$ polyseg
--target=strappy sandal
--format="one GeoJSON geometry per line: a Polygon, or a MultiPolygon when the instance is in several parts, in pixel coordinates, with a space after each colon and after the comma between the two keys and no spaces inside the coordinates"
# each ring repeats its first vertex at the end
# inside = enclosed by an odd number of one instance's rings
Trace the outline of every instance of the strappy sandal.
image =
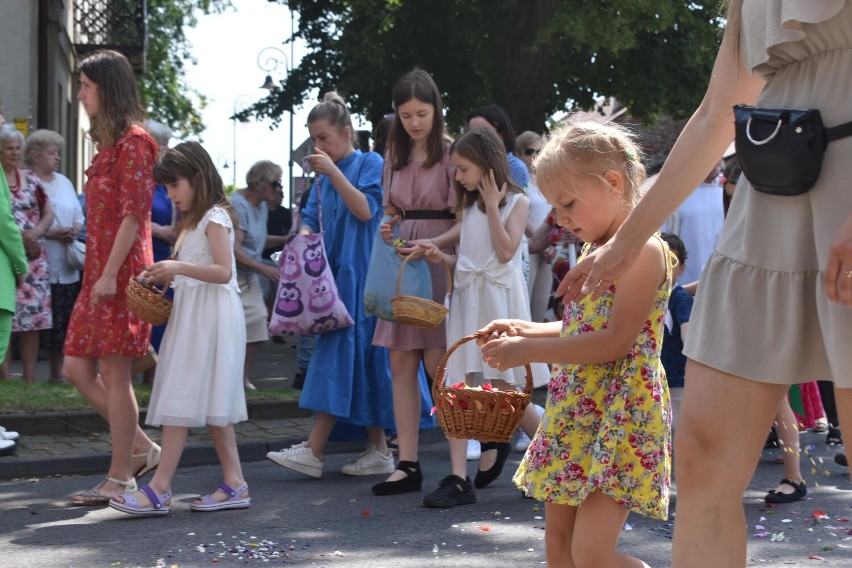
{"type": "Polygon", "coordinates": [[[248,483],[244,481],[241,485],[234,489],[224,483],[219,484],[218,489],[225,493],[227,497],[224,501],[217,501],[213,493],[201,497],[190,504],[190,509],[194,511],[203,512],[232,509],[242,509],[251,507],[251,500],[250,496],[242,497],[243,494],[248,491],[248,483]]]}
{"type": "Polygon", "coordinates": [[[796,483],[789,479],[786,478],[781,480],[780,484],[790,486],[794,488],[793,493],[785,493],[774,489],[769,491],[765,497],[765,503],[780,504],[793,502],[801,499],[805,497],[807,493],[806,487],[804,481],[800,483],[796,483]]]}
{"type": "Polygon", "coordinates": [[[132,459],[145,458],[145,464],[140,467],[134,474],[134,478],[140,478],[157,467],[160,461],[161,453],[161,447],[158,445],[152,442],[152,445],[147,452],[135,454],[131,456],[132,459]]]}
{"type": "Polygon", "coordinates": [[[143,516],[164,515],[170,513],[170,501],[172,497],[171,490],[167,491],[164,495],[160,496],[148,485],[144,485],[139,490],[147,496],[149,500],[149,505],[141,505],[139,501],[133,493],[126,493],[114,498],[109,501],[109,506],[119,511],[136,516],[143,516]]]}
{"type": "Polygon", "coordinates": [[[74,506],[96,506],[107,505],[116,495],[107,495],[100,492],[100,488],[107,482],[112,482],[122,486],[130,492],[137,491],[137,485],[134,477],[127,481],[120,480],[106,475],[105,479],[94,488],[82,492],[73,496],[71,503],[74,506]]]}

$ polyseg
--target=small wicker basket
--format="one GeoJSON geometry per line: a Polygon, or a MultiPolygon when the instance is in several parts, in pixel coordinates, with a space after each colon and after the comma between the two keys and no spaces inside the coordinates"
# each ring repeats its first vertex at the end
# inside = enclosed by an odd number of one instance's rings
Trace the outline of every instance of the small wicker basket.
{"type": "Polygon", "coordinates": [[[491,391],[468,388],[452,388],[444,385],[446,365],[451,354],[460,346],[479,337],[477,333],[461,338],[447,350],[440,363],[434,378],[432,391],[438,422],[448,438],[463,439],[474,439],[483,442],[508,442],[519,425],[525,410],[530,401],[533,385],[532,372],[529,365],[525,365],[526,373],[526,385],[524,391],[491,391]]]}
{"type": "MultiPolygon", "coordinates": [[[[397,295],[391,299],[391,305],[395,320],[399,323],[421,328],[435,328],[444,320],[448,312],[447,308],[431,299],[414,296],[401,296],[402,275],[408,262],[415,256],[419,257],[426,254],[422,251],[416,251],[405,258],[399,272],[397,280],[397,295]]],[[[448,285],[447,294],[452,294],[452,276],[449,266],[444,262],[448,285]]]]}
{"type": "Polygon", "coordinates": [[[165,295],[168,286],[161,290],[150,284],[137,278],[130,278],[126,290],[128,308],[136,315],[143,320],[154,325],[161,325],[167,322],[172,308],[172,300],[165,295]]]}

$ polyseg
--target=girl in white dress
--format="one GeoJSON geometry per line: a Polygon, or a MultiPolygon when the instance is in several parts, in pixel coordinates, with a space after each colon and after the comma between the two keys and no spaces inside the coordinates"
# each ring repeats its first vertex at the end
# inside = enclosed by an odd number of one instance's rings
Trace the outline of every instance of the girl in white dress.
{"type": "MultiPolygon", "coordinates": [[[[447,324],[447,344],[452,345],[459,339],[482,328],[494,317],[530,317],[529,297],[522,269],[520,245],[529,214],[529,199],[511,178],[505,149],[496,134],[489,129],[475,128],[456,140],[450,148],[450,158],[455,170],[455,186],[459,208],[463,211],[459,255],[444,254],[435,244],[419,241],[418,245],[426,250],[426,257],[435,262],[445,262],[455,266],[454,284],[447,324]]],[[[423,499],[426,507],[448,507],[476,502],[473,486],[483,488],[499,476],[510,450],[510,443],[483,443],[479,469],[473,483],[467,478],[466,441],[451,439],[449,443],[453,474],[442,480],[438,489],[423,499]]],[[[501,372],[487,366],[482,360],[480,349],[472,342],[458,348],[449,359],[446,376],[446,385],[465,380],[472,387],[487,381],[500,390],[523,390],[526,381],[524,367],[501,372]]],[[[529,405],[522,420],[521,427],[529,436],[535,433],[539,418],[534,406],[529,405]]],[[[532,365],[535,383],[545,384],[550,374],[545,364],[532,365]]]]}
{"type": "Polygon", "coordinates": [[[242,377],[245,342],[244,317],[237,284],[234,254],[234,214],[225,195],[222,181],[209,155],[197,142],[186,142],[168,151],[154,168],[155,179],[166,186],[171,200],[182,215],[180,236],[175,246],[175,260],[165,260],[148,266],[142,277],[155,284],[171,284],[175,290],[174,305],[161,347],[154,385],[146,420],[148,425],[163,426],[162,453],[157,471],[149,484],[132,493],[127,493],[110,500],[110,507],[134,515],[161,515],[169,513],[172,496],[171,484],[186,442],[188,427],[207,426],[223,469],[223,482],[215,491],[192,502],[189,507],[196,512],[250,507],[250,499],[240,463],[233,424],[248,419],[242,377]]]}

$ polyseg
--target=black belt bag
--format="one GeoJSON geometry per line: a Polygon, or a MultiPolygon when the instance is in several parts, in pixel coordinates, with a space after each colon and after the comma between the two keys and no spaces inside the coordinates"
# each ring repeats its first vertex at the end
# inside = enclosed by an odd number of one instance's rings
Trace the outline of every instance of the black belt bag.
{"type": "Polygon", "coordinates": [[[737,157],[742,167],[743,173],[753,187],[760,192],[774,195],[791,196],[803,194],[809,191],[819,178],[824,152],[829,142],[852,135],[852,122],[826,129],[823,125],[819,110],[812,109],[768,109],[736,104],[734,108],[735,120],[735,144],[737,157]]]}

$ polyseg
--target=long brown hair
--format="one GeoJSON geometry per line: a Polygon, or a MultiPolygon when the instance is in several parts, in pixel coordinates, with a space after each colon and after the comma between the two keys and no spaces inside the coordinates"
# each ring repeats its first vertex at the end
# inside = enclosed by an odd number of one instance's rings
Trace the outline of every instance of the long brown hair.
{"type": "MultiPolygon", "coordinates": [[[[507,153],[502,142],[496,133],[490,129],[484,128],[474,128],[453,142],[449,150],[451,155],[455,154],[470,161],[487,175],[490,170],[494,172],[495,182],[499,190],[505,183],[507,190],[507,194],[503,198],[498,206],[504,207],[508,193],[518,193],[525,194],[523,190],[514,182],[510,174],[507,153]]],[[[484,201],[479,191],[467,191],[458,181],[454,180],[454,186],[461,209],[466,209],[476,204],[482,212],[486,211],[484,201]]]]}
{"type": "Polygon", "coordinates": [[[94,53],[80,63],[80,72],[85,74],[96,86],[99,103],[97,116],[91,118],[91,137],[98,146],[108,147],[113,145],[135,123],[143,123],[145,114],[140,104],[133,70],[125,56],[115,51],[101,50],[94,53]]]}
{"type": "Polygon", "coordinates": [[[443,159],[446,152],[446,142],[444,137],[445,125],[443,114],[442,100],[437,86],[429,73],[421,69],[414,69],[400,78],[395,85],[392,92],[392,99],[394,110],[394,116],[388,138],[387,149],[387,156],[391,162],[393,170],[398,171],[407,165],[410,159],[412,147],[412,140],[404,128],[399,116],[399,107],[409,101],[415,98],[424,103],[432,105],[434,110],[433,121],[427,141],[427,158],[423,165],[424,168],[429,168],[443,159]]]}
{"type": "Polygon", "coordinates": [[[222,180],[210,156],[199,143],[191,141],[179,144],[165,153],[154,168],[154,176],[158,183],[165,184],[174,183],[181,178],[189,182],[195,193],[191,210],[183,214],[179,224],[179,229],[190,229],[196,227],[206,212],[213,207],[220,207],[229,213],[233,225],[237,227],[237,218],[225,193],[222,180]]]}

